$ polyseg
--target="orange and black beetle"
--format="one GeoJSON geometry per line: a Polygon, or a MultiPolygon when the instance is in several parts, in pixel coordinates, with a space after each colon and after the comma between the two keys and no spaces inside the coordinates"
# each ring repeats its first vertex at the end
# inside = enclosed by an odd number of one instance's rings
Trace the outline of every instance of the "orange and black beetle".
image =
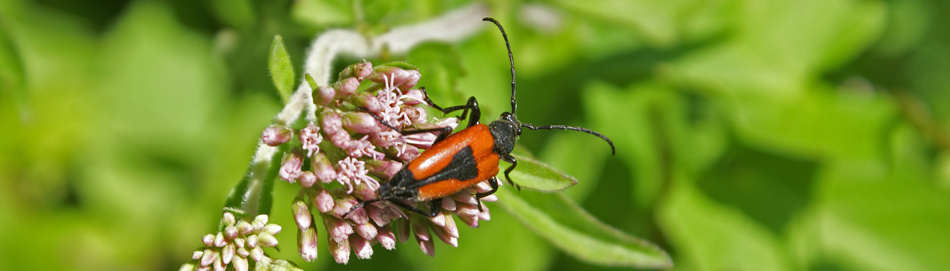
{"type": "MultiPolygon", "coordinates": [[[[441,108],[425,97],[427,103],[446,114],[458,110],[464,110],[460,118],[464,119],[470,110],[471,114],[467,127],[459,132],[450,135],[452,128],[400,131],[404,134],[410,134],[441,131],[434,144],[430,148],[408,163],[389,180],[377,189],[377,198],[362,202],[351,208],[350,212],[372,202],[385,200],[417,213],[430,217],[436,216],[440,211],[441,199],[482,182],[488,180],[492,190],[484,193],[476,193],[475,198],[480,199],[496,192],[498,188],[498,180],[496,176],[499,170],[499,159],[512,165],[505,170],[505,179],[514,186],[508,175],[517,165],[517,160],[510,155],[523,128],[534,130],[547,129],[580,131],[597,136],[606,141],[615,154],[614,145],[610,139],[597,132],[584,128],[560,125],[536,126],[518,121],[515,115],[517,105],[515,97],[515,73],[513,58],[507,36],[501,24],[493,18],[485,17],[483,21],[489,21],[497,25],[503,36],[508,50],[512,77],[511,112],[504,112],[499,119],[487,125],[479,123],[480,111],[475,97],[470,97],[466,105],[441,108]],[[431,202],[428,212],[421,210],[414,205],[420,202],[431,202]]],[[[374,115],[379,122],[395,130],[392,126],[374,115]]]]}

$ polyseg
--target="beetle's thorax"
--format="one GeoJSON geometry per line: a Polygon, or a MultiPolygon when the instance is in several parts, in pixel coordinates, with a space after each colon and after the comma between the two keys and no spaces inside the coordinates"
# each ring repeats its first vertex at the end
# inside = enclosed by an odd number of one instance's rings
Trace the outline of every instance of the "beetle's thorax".
{"type": "Polygon", "coordinates": [[[397,172],[389,181],[382,184],[380,186],[377,190],[377,198],[386,200],[397,199],[409,200],[415,198],[417,193],[414,189],[409,189],[408,185],[416,182],[412,174],[406,167],[397,172]]]}
{"type": "Polygon", "coordinates": [[[498,120],[492,122],[488,125],[494,141],[494,150],[496,154],[503,155],[510,154],[515,146],[515,142],[522,132],[519,122],[514,115],[508,112],[505,112],[500,116],[498,120]]]}

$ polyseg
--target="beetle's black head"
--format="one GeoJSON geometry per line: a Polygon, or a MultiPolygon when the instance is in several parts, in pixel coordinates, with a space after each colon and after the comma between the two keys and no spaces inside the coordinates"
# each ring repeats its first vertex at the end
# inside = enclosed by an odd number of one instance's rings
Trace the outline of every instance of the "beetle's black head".
{"type": "Polygon", "coordinates": [[[494,152],[500,155],[511,153],[515,146],[515,142],[522,133],[521,124],[513,114],[509,112],[504,112],[499,118],[499,119],[489,124],[489,129],[494,140],[494,152]]]}

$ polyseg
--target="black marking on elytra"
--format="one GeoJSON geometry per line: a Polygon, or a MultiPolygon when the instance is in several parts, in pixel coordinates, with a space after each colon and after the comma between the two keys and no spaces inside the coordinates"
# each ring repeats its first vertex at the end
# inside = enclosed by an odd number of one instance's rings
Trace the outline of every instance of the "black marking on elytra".
{"type": "Polygon", "coordinates": [[[461,181],[469,180],[477,177],[478,173],[477,162],[474,156],[472,146],[466,146],[455,154],[452,158],[451,162],[438,172],[412,185],[410,188],[414,190],[426,185],[437,182],[451,179],[455,179],[461,181]]]}

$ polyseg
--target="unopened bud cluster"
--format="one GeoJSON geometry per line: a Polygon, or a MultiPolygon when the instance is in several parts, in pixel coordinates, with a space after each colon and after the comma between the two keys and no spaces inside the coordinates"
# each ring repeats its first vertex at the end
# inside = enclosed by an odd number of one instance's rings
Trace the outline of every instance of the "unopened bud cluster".
{"type": "MultiPolygon", "coordinates": [[[[401,130],[427,129],[448,127],[457,128],[458,118],[429,119],[424,106],[430,106],[423,90],[413,88],[421,77],[419,71],[405,64],[380,65],[374,68],[370,62],[364,61],[350,66],[341,72],[337,81],[328,86],[316,86],[311,82],[317,120],[302,124],[298,128],[276,125],[266,128],[261,137],[262,142],[271,146],[290,144],[283,156],[279,172],[279,179],[302,186],[300,196],[293,202],[292,209],[298,229],[298,249],[304,260],[311,261],[317,257],[317,232],[314,224],[317,215],[327,228],[327,241],[330,253],[339,264],[348,262],[351,249],[359,259],[369,258],[373,253],[372,245],[379,243],[387,250],[394,249],[397,237],[404,242],[412,235],[425,254],[433,255],[433,235],[450,245],[457,246],[458,233],[453,214],[466,224],[477,228],[478,221],[490,219],[487,208],[480,210],[473,194],[491,190],[487,182],[445,198],[439,207],[443,211],[432,219],[403,210],[387,201],[374,202],[354,211],[344,218],[344,214],[361,201],[375,199],[380,183],[385,183],[407,163],[433,144],[439,132],[404,135],[388,126],[401,130]]],[[[490,196],[481,201],[493,201],[498,198],[490,196]]]]}
{"type": "Polygon", "coordinates": [[[266,256],[263,250],[264,247],[276,247],[278,242],[275,237],[281,230],[281,226],[274,224],[268,224],[268,215],[259,215],[250,222],[236,219],[232,213],[225,212],[221,222],[223,230],[215,234],[208,234],[202,237],[204,248],[194,251],[192,258],[195,262],[184,264],[180,270],[210,270],[221,271],[226,270],[229,264],[235,271],[244,271],[249,270],[249,261],[253,261],[259,265],[273,265],[275,261],[266,256]]]}

